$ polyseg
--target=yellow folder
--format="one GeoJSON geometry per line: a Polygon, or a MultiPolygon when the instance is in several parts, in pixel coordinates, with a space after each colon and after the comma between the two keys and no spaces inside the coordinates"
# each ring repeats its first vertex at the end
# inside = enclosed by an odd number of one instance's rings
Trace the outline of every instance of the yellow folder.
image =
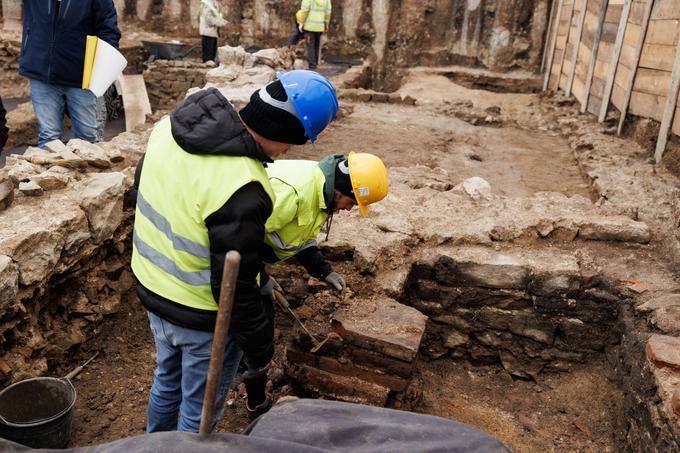
{"type": "Polygon", "coordinates": [[[114,47],[105,41],[99,39],[95,36],[87,36],[84,63],[82,85],[82,89],[88,89],[94,93],[97,97],[101,96],[120,75],[127,64],[127,61],[121,53],[114,47]]]}

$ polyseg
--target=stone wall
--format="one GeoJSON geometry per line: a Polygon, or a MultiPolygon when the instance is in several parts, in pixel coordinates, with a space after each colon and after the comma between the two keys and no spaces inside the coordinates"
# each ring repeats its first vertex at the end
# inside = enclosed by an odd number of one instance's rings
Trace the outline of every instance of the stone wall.
{"type": "Polygon", "coordinates": [[[197,61],[161,60],[156,60],[148,65],[143,74],[151,106],[154,111],[171,109],[186,96],[187,91],[193,87],[203,87],[206,82],[206,73],[216,65],[212,62],[202,63],[197,61]]]}
{"type": "Polygon", "coordinates": [[[27,96],[29,91],[28,80],[24,77],[19,75],[18,71],[19,67],[19,56],[21,49],[21,42],[18,34],[3,33],[0,43],[0,96],[16,98],[27,96]]]}
{"type": "Polygon", "coordinates": [[[5,382],[46,374],[49,365],[90,337],[103,317],[116,311],[122,294],[132,287],[133,281],[128,269],[132,210],[125,208],[124,197],[131,184],[132,172],[148,135],[142,132],[135,134],[122,134],[112,141],[98,146],[74,139],[66,146],[57,141],[50,143],[46,151],[30,147],[22,157],[8,156],[6,167],[0,171],[0,332],[0,381],[5,382]]]}

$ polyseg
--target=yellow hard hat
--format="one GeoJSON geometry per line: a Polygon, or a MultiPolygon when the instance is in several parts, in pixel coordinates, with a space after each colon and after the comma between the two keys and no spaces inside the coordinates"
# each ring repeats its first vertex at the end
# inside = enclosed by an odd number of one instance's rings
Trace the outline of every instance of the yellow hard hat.
{"type": "Polygon", "coordinates": [[[349,174],[357,204],[361,215],[365,217],[368,212],[367,205],[381,200],[387,196],[389,187],[388,174],[385,165],[379,157],[368,153],[360,153],[350,152],[348,158],[348,164],[349,174]]]}

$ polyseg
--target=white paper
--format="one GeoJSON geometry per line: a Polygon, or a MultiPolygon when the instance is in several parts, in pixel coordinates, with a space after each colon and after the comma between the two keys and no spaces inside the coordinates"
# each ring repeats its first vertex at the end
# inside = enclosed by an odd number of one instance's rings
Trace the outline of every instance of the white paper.
{"type": "Polygon", "coordinates": [[[102,39],[98,39],[89,89],[98,97],[102,96],[115,80],[119,77],[123,70],[127,65],[127,61],[119,51],[102,39]]]}

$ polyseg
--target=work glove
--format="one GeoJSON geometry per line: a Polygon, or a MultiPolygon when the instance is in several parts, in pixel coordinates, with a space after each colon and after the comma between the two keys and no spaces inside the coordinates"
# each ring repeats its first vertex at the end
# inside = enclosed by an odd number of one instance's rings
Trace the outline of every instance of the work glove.
{"type": "Polygon", "coordinates": [[[346,283],[343,277],[338,273],[333,271],[324,278],[325,282],[330,285],[336,290],[340,292],[346,287],[346,283]]]}
{"type": "Polygon", "coordinates": [[[274,289],[280,292],[284,291],[274,278],[270,276],[266,284],[260,288],[260,295],[268,297],[273,301],[275,301],[275,298],[273,294],[274,289]]]}

